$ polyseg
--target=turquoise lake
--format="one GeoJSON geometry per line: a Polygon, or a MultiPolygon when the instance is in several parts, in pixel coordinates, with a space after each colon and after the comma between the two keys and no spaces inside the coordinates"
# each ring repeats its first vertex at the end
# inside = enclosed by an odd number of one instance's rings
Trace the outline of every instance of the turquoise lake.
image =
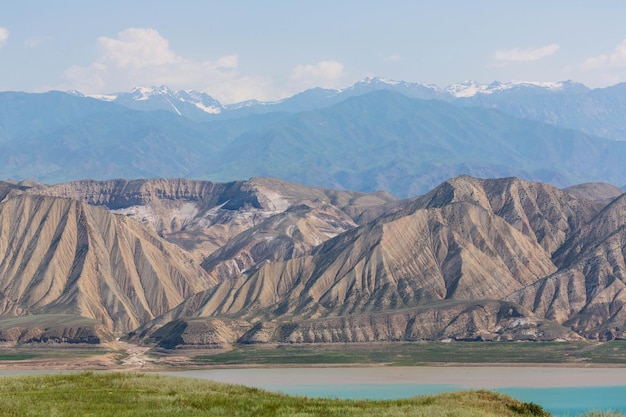
{"type": "MultiPolygon", "coordinates": [[[[492,390],[509,395],[522,401],[537,403],[556,416],[575,416],[591,410],[618,411],[626,413],[626,386],[596,386],[594,387],[540,388],[497,388],[492,390]]],[[[321,397],[355,399],[391,399],[406,398],[419,395],[425,395],[467,389],[463,387],[454,385],[377,384],[361,384],[313,385],[283,386],[268,384],[265,388],[271,390],[289,394],[321,397]]]]}
{"type": "Polygon", "coordinates": [[[276,392],[313,397],[323,397],[349,399],[370,399],[374,400],[408,398],[414,396],[462,390],[487,389],[509,395],[522,401],[536,403],[556,416],[575,416],[591,410],[618,411],[626,414],[626,368],[576,368],[539,366],[515,367],[455,367],[400,367],[340,368],[253,368],[219,369],[172,372],[164,372],[165,374],[206,379],[252,386],[276,392]]]}

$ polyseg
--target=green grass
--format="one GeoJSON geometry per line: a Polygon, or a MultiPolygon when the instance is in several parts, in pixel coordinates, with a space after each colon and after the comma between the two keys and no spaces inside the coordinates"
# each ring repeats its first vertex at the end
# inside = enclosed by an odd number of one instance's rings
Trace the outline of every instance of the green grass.
{"type": "Polygon", "coordinates": [[[626,341],[612,341],[600,345],[596,348],[588,351],[585,355],[591,363],[605,363],[626,364],[626,341]]]}
{"type": "Polygon", "coordinates": [[[14,354],[0,354],[0,361],[19,361],[32,359],[38,356],[39,355],[33,354],[28,354],[16,353],[14,354]]]}
{"type": "Polygon", "coordinates": [[[447,362],[470,363],[603,363],[626,364],[626,341],[613,341],[604,343],[588,342],[526,342],[520,343],[510,342],[474,342],[448,343],[434,342],[326,345],[280,345],[271,347],[250,345],[238,346],[227,352],[194,356],[193,361],[200,365],[218,364],[222,365],[245,364],[273,365],[284,364],[347,364],[356,363],[365,364],[416,365],[447,362]]]}
{"type": "Polygon", "coordinates": [[[272,393],[258,389],[199,380],[179,378],[159,375],[119,373],[82,373],[78,374],[0,378],[0,416],[210,416],[329,416],[370,416],[385,417],[408,416],[432,416],[483,417],[500,416],[549,415],[532,403],[522,403],[507,396],[482,390],[451,393],[402,400],[382,401],[342,400],[299,397],[272,393]]]}

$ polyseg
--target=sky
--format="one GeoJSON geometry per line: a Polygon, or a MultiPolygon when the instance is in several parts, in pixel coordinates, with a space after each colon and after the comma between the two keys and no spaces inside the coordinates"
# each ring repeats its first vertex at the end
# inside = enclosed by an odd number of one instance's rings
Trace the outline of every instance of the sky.
{"type": "Polygon", "coordinates": [[[375,77],[443,86],[473,79],[481,83],[523,81],[551,82],[573,80],[595,88],[626,82],[626,1],[533,0],[413,1],[327,0],[306,1],[288,0],[241,1],[183,0],[178,1],[144,0],[103,1],[77,0],[21,0],[0,2],[0,91],[41,92],[51,90],[77,90],[86,94],[103,94],[128,91],[139,86],[165,85],[173,89],[192,89],[205,92],[225,104],[251,99],[277,100],[314,87],[343,88],[367,77],[375,77]]]}

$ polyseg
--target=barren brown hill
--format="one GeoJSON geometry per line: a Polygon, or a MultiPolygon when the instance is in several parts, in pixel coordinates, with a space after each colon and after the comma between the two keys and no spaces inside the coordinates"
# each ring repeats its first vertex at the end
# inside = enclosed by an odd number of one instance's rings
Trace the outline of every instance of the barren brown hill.
{"type": "Polygon", "coordinates": [[[114,338],[110,330],[97,320],[78,316],[58,314],[49,314],[45,315],[32,315],[13,317],[0,317],[0,346],[10,346],[27,344],[48,343],[93,344],[100,344],[113,341],[114,338]]]}
{"type": "Polygon", "coordinates": [[[600,209],[603,208],[619,196],[625,192],[618,187],[607,183],[586,183],[565,188],[564,191],[569,193],[578,198],[584,198],[593,201],[600,209]]]}
{"type": "Polygon", "coordinates": [[[599,211],[590,201],[579,199],[570,194],[548,184],[524,181],[517,178],[481,179],[465,176],[461,176],[445,182],[415,202],[407,211],[422,208],[441,207],[460,201],[476,204],[504,219],[508,223],[534,241],[538,242],[545,250],[552,254],[580,227],[589,221],[599,211]]]}
{"type": "MultiPolygon", "coordinates": [[[[395,200],[391,195],[382,192],[371,194],[332,190],[304,186],[275,179],[255,178],[247,181],[220,183],[183,179],[156,179],[95,181],[89,180],[73,182],[49,187],[44,194],[70,198],[91,204],[104,206],[116,213],[130,216],[149,226],[163,237],[191,252],[199,262],[241,233],[253,228],[272,216],[282,213],[291,207],[306,204],[318,207],[330,204],[355,219],[366,209],[395,200]]],[[[326,230],[325,235],[331,237],[343,232],[345,220],[341,220],[339,228],[335,231],[326,230]]]]}
{"type": "Polygon", "coordinates": [[[282,212],[260,221],[260,223],[236,236],[206,258],[202,265],[211,275],[220,281],[236,276],[261,262],[286,260],[305,255],[312,249],[327,240],[357,226],[347,214],[330,204],[312,204],[293,206],[282,212]]]}
{"type": "Polygon", "coordinates": [[[579,230],[555,255],[555,259],[565,267],[559,272],[513,294],[508,299],[518,303],[534,311],[537,315],[563,324],[588,337],[604,339],[626,338],[626,225],[626,193],[616,199],[603,210],[590,222],[579,230]]]}
{"type": "Polygon", "coordinates": [[[0,205],[0,304],[2,315],[50,314],[61,313],[96,319],[112,331],[129,331],[176,306],[186,298],[215,284],[201,267],[182,250],[160,238],[137,221],[112,214],[106,209],[92,206],[70,199],[25,195],[9,198],[0,205]]]}
{"type": "MultiPolygon", "coordinates": [[[[384,193],[368,194],[313,188],[266,178],[227,183],[187,180],[82,181],[49,187],[0,181],[0,316],[67,314],[95,319],[111,330],[151,339],[168,349],[178,346],[221,347],[234,343],[264,343],[359,342],[409,340],[545,340],[589,338],[626,338],[626,193],[603,208],[598,199],[615,191],[603,186],[599,192],[589,185],[567,191],[514,178],[482,179],[463,176],[448,180],[424,196],[399,201],[384,193]]],[[[54,331],[53,337],[94,333],[88,326],[54,331]]],[[[18,326],[10,334],[30,334],[18,326]]]]}
{"type": "MultiPolygon", "coordinates": [[[[551,259],[551,253],[596,211],[593,206],[553,187],[514,179],[488,180],[461,177],[449,181],[397,212],[328,240],[304,256],[280,262],[267,262],[254,267],[238,277],[192,297],[154,323],[155,328],[171,320],[193,317],[213,317],[275,323],[264,325],[251,333],[268,334],[258,340],[355,341],[362,339],[354,333],[348,336],[346,324],[358,316],[365,322],[376,323],[375,317],[406,317],[397,323],[420,322],[420,332],[408,331],[405,325],[383,332],[372,324],[371,334],[386,334],[382,339],[407,340],[448,336],[463,339],[515,339],[516,330],[503,322],[538,326],[544,321],[525,308],[502,311],[498,308],[483,309],[483,326],[475,324],[476,300],[499,300],[557,271],[551,259]],[[295,329],[309,329],[316,322],[333,336],[300,337],[295,329]],[[437,312],[440,322],[425,321],[425,311],[437,312]],[[443,300],[460,302],[451,309],[443,300]]],[[[561,337],[569,332],[554,323],[554,331],[543,333],[546,337],[561,337]]],[[[526,335],[540,333],[527,330],[526,335]]],[[[366,340],[379,340],[369,335],[366,340]]]]}
{"type": "Polygon", "coordinates": [[[299,320],[291,318],[257,322],[253,324],[244,320],[208,317],[185,317],[166,322],[165,326],[147,326],[137,335],[137,339],[146,338],[166,349],[197,347],[204,348],[226,348],[236,343],[349,343],[436,340],[452,339],[474,341],[527,341],[578,340],[582,338],[570,330],[549,320],[538,318],[531,312],[513,303],[493,300],[443,301],[414,308],[383,312],[299,320]]]}

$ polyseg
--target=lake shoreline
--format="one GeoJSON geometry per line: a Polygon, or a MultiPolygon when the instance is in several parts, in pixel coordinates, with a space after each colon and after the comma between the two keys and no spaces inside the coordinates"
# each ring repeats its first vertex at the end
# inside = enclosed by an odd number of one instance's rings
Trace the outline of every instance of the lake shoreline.
{"type": "Polygon", "coordinates": [[[226,364],[200,365],[173,358],[164,362],[148,361],[143,363],[136,360],[129,360],[121,364],[119,359],[112,358],[110,354],[84,360],[62,359],[8,360],[0,361],[0,371],[7,370],[52,370],[93,371],[103,370],[120,371],[163,372],[216,370],[229,369],[322,369],[329,368],[333,369],[370,368],[503,368],[552,368],[575,369],[621,369],[626,370],[626,364],[592,363],[528,363],[506,362],[475,363],[459,362],[425,362],[417,364],[400,366],[386,363],[324,363],[262,364],[226,364]]]}
{"type": "Polygon", "coordinates": [[[211,369],[159,372],[167,375],[204,378],[230,383],[243,383],[254,386],[266,386],[269,380],[278,385],[290,385],[305,384],[309,385],[340,384],[407,384],[430,385],[456,385],[468,389],[491,389],[517,387],[578,387],[601,386],[626,386],[626,372],[621,368],[604,367],[600,368],[593,367],[581,368],[570,367],[468,366],[458,366],[364,367],[292,367],[216,368],[211,369]]]}
{"type": "Polygon", "coordinates": [[[120,370],[149,372],[223,369],[358,368],[398,368],[402,367],[421,368],[519,368],[626,369],[626,342],[584,343],[577,342],[543,343],[474,343],[470,342],[444,343],[431,342],[410,344],[400,343],[345,344],[333,345],[281,345],[241,346],[220,350],[194,349],[164,351],[119,340],[106,345],[92,346],[69,346],[51,345],[0,347],[0,369],[27,370],[120,370]]]}

